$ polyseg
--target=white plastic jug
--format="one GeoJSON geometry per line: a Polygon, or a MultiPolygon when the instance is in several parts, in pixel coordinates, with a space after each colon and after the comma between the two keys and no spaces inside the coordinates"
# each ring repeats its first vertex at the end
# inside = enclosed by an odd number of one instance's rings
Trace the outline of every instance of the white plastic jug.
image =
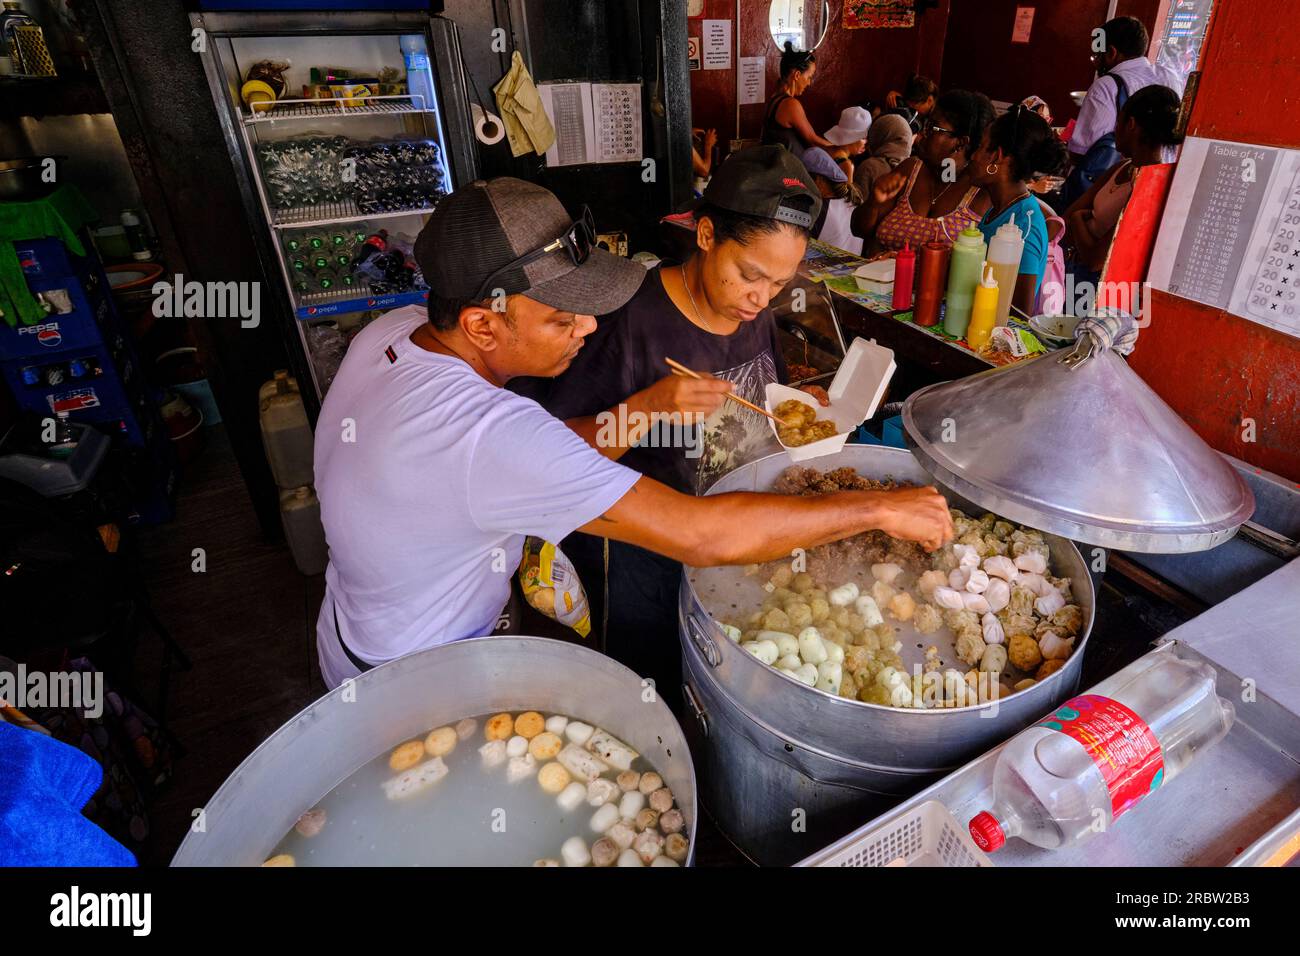
{"type": "Polygon", "coordinates": [[[259,420],[266,455],[276,484],[282,489],[291,489],[313,484],[313,435],[296,381],[283,370],[274,372],[274,378],[259,389],[259,420]]]}
{"type": "Polygon", "coordinates": [[[297,568],[304,576],[324,573],[328,560],[328,552],[323,526],[321,522],[319,501],[311,487],[305,486],[280,492],[280,506],[283,528],[297,568]]]}

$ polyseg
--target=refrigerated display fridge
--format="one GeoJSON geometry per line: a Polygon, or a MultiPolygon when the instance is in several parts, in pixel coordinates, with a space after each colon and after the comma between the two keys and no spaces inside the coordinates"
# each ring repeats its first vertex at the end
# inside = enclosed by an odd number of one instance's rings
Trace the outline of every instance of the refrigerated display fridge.
{"type": "Polygon", "coordinates": [[[267,275],[274,277],[295,321],[288,347],[299,353],[298,372],[311,381],[313,419],[352,332],[381,311],[425,301],[429,295],[410,248],[438,198],[478,175],[478,164],[456,24],[425,11],[346,11],[333,4],[328,16],[213,1],[190,16],[210,87],[250,221],[258,225],[255,241],[267,275]]]}

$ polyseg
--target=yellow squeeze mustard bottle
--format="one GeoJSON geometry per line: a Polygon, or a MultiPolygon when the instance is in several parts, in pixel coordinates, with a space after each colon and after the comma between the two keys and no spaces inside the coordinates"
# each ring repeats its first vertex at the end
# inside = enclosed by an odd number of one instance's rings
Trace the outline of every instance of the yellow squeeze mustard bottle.
{"type": "Polygon", "coordinates": [[[967,343],[973,351],[980,351],[988,345],[992,331],[996,324],[999,290],[998,282],[993,278],[993,268],[986,262],[983,277],[975,292],[970,321],[967,330],[967,343]]]}

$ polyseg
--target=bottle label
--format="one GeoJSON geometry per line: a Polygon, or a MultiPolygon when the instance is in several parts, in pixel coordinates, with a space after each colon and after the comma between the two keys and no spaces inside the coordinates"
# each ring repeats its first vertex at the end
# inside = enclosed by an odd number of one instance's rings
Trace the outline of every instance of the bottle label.
{"type": "Polygon", "coordinates": [[[1160,786],[1164,777],[1163,755],[1157,738],[1140,716],[1118,701],[1098,695],[1082,695],[1071,699],[1036,725],[1063,733],[1081,743],[1103,776],[1111,799],[1112,819],[1116,819],[1160,786]]]}

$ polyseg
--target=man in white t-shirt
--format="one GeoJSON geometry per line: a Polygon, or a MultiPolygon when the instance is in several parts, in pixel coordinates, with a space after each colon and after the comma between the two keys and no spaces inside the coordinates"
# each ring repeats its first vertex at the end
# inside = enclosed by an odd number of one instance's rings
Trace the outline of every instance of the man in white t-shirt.
{"type": "MultiPolygon", "coordinates": [[[[566,369],[595,325],[594,314],[613,312],[633,295],[645,274],[639,265],[597,249],[589,211],[573,222],[548,190],[516,179],[504,178],[463,186],[440,202],[416,242],[415,256],[430,287],[430,308],[410,307],[390,312],[355,337],[324,402],[315,435],[316,487],[331,558],[316,632],[322,675],[331,688],[377,664],[453,640],[488,634],[507,600],[526,534],[557,542],[576,530],[631,543],[693,565],[752,563],[874,528],[936,548],[953,534],[946,503],[932,488],[879,492],[848,492],[812,498],[737,493],[701,498],[681,494],[612,460],[626,449],[593,447],[531,400],[500,387],[515,376],[554,376],[566,369]]],[[[652,412],[671,413],[721,403],[729,382],[669,380],[654,395],[652,412]]]]}

